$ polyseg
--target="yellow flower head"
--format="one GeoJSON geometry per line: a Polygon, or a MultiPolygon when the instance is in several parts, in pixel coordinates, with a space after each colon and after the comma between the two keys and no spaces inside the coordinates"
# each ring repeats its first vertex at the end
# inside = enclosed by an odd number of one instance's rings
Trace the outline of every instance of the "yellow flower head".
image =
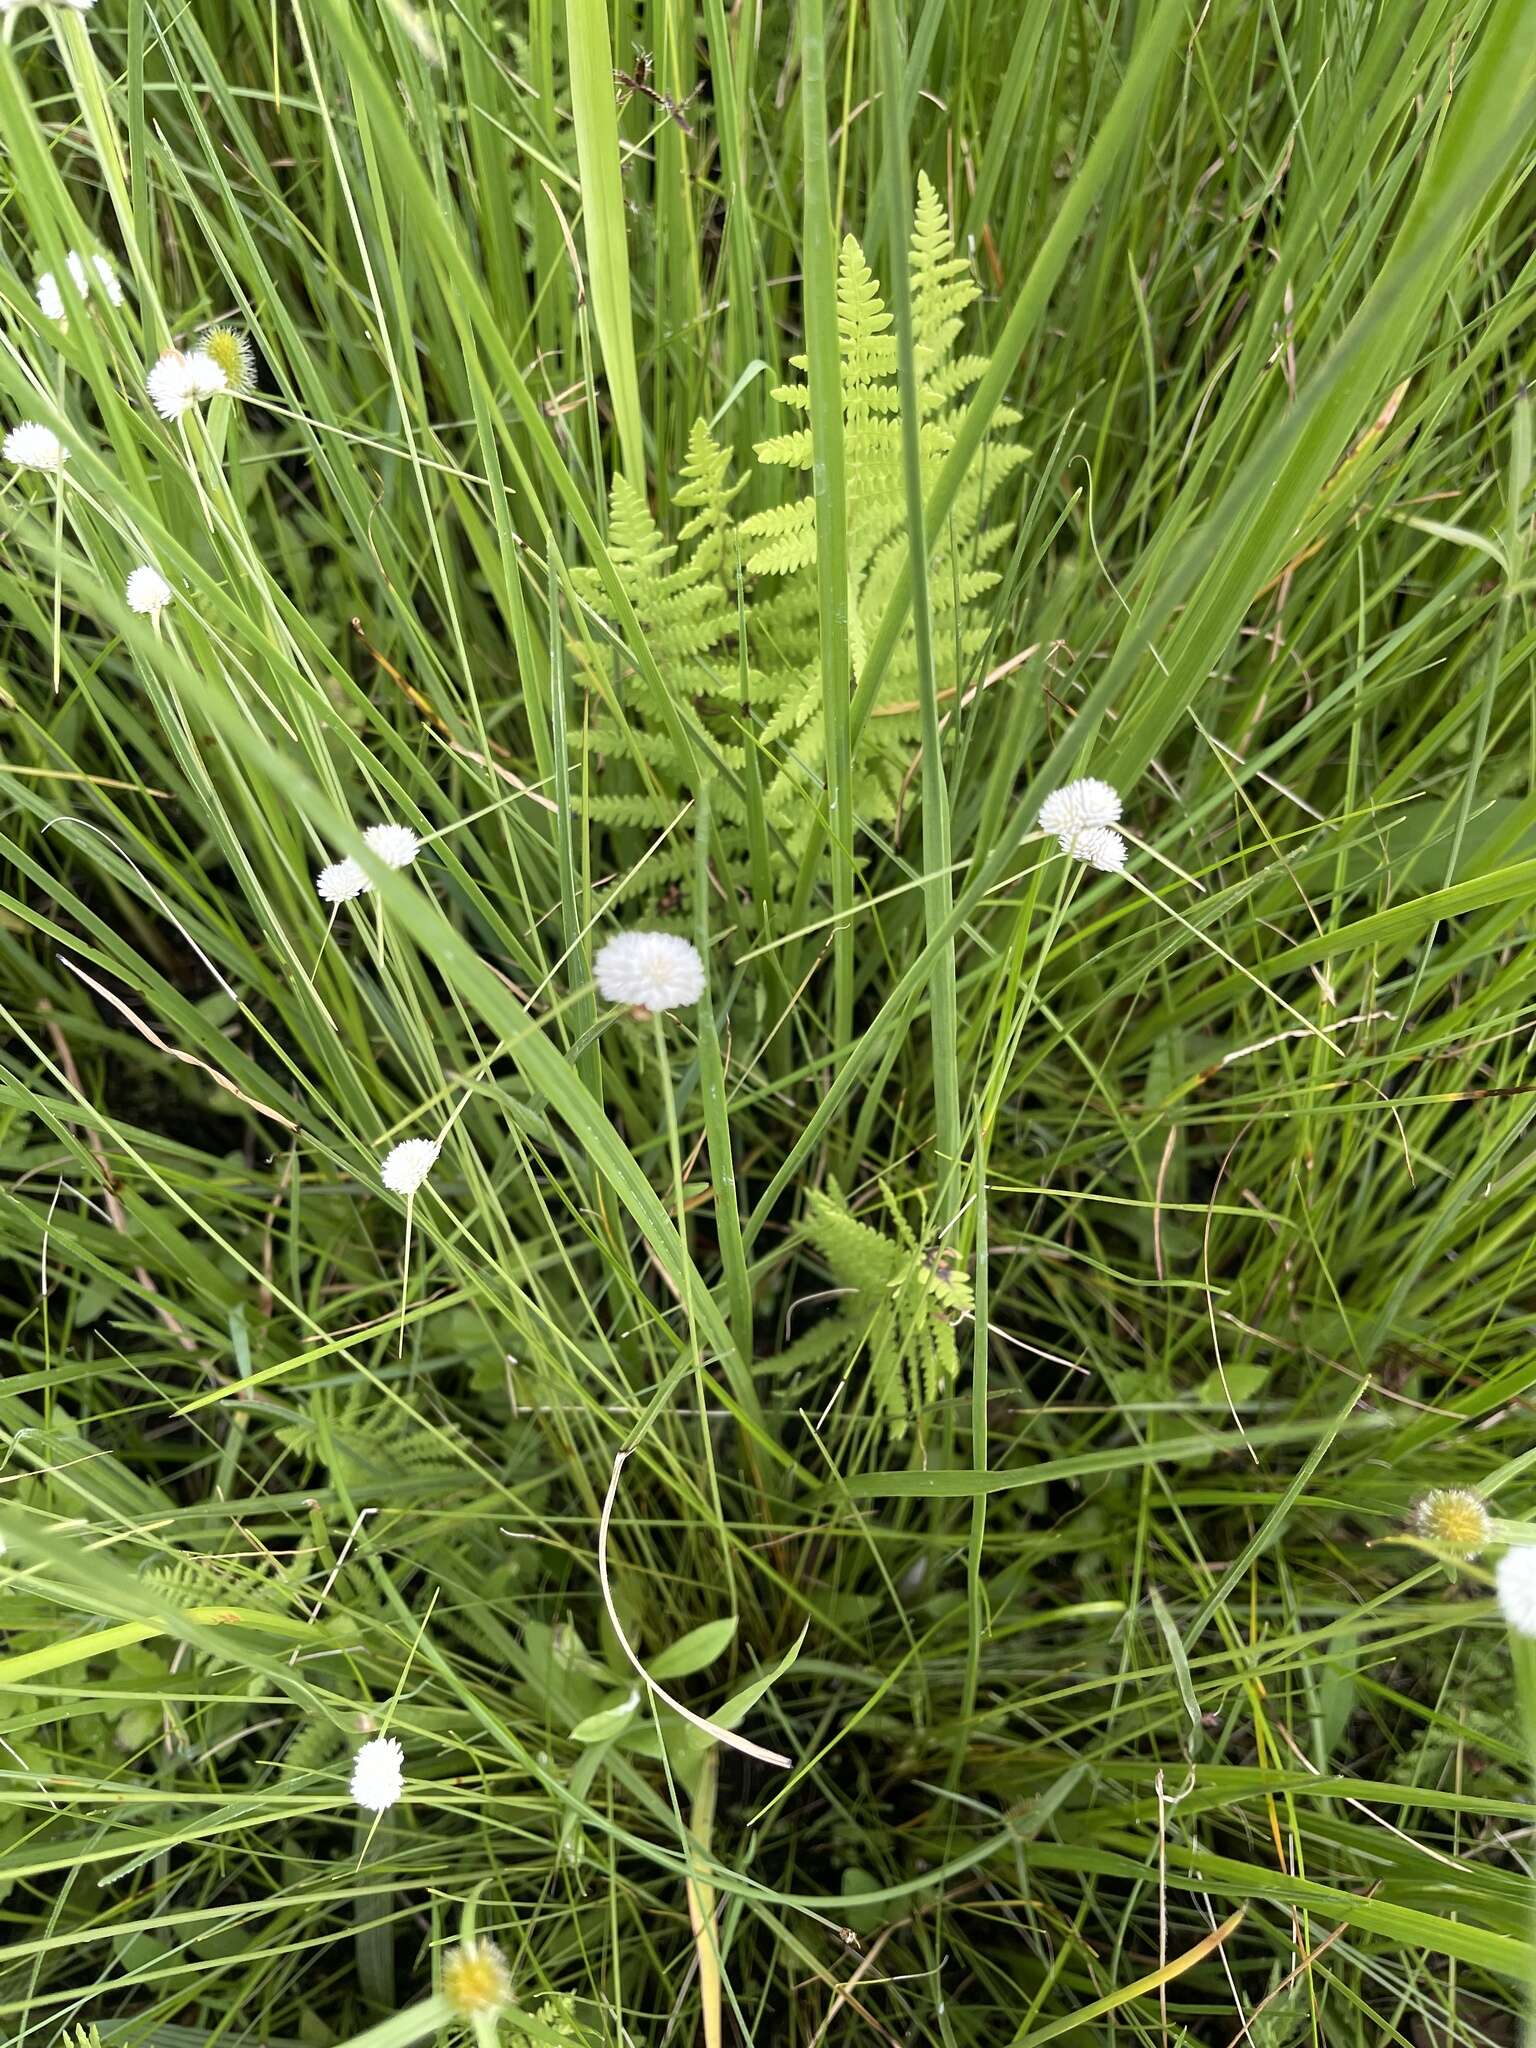
{"type": "Polygon", "coordinates": [[[1417,1534],[1441,1548],[1467,1558],[1476,1557],[1492,1539],[1491,1521],[1486,1506],[1476,1493],[1463,1489],[1438,1489],[1424,1496],[1413,1509],[1413,1525],[1417,1534]]]}
{"type": "Polygon", "coordinates": [[[455,2014],[464,2018],[498,2013],[510,2003],[512,1994],[511,1979],[503,1954],[494,1942],[484,1937],[463,1943],[451,1953],[443,1965],[443,1990],[455,2014]]]}

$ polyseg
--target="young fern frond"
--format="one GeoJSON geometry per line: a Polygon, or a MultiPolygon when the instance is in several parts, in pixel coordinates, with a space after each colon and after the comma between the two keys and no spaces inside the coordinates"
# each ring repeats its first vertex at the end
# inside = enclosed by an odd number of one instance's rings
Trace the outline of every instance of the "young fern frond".
{"type": "MultiPolygon", "coordinates": [[[[823,691],[817,632],[816,526],[806,358],[791,364],[802,374],[774,392],[800,423],[756,446],[757,466],[801,480],[797,496],[738,518],[734,503],[744,484],[703,420],[694,425],[674,505],[690,515],[670,543],[638,488],[621,478],[611,490],[609,548],[673,704],[701,727],[713,748],[716,862],[727,875],[747,869],[745,807],[733,785],[744,763],[743,732],[764,750],[764,810],[790,857],[775,866],[786,891],[823,802],[823,691]]],[[[892,315],[857,240],[846,239],[838,267],[838,326],[848,488],[849,632],[855,684],[871,637],[906,562],[910,543],[892,315]]],[[[1008,437],[1018,416],[1003,406],[994,417],[1004,437],[981,448],[929,556],[933,612],[946,622],[933,641],[937,687],[943,699],[957,697],[984,657],[991,630],[978,601],[1000,580],[992,562],[1012,538],[1012,523],[988,515],[1027,451],[1008,437]]],[[[966,394],[988,365],[985,356],[955,354],[965,315],[978,294],[967,260],[956,255],[945,209],[929,180],[922,178],[909,251],[925,497],[954,441],[966,394]]],[[[576,650],[593,686],[588,738],[613,779],[588,799],[591,820],[615,828],[656,829],[668,798],[693,795],[696,770],[681,758],[659,704],[637,671],[616,675],[613,649],[582,644],[576,650]]],[[[877,831],[896,814],[919,735],[917,657],[909,628],[890,660],[852,762],[855,810],[863,825],[877,831]]],[[[578,570],[577,593],[599,619],[614,624],[597,574],[578,570]]],[[[691,879],[647,863],[654,886],[691,879]]]]}
{"type": "Polygon", "coordinates": [[[331,1472],[350,1491],[402,1473],[450,1472],[461,1468],[442,1432],[436,1435],[424,1431],[411,1412],[391,1404],[381,1404],[371,1387],[363,1383],[339,1399],[325,1389],[309,1393],[304,1418],[278,1426],[276,1436],[296,1455],[331,1472]]]}
{"type": "Polygon", "coordinates": [[[925,1249],[888,1195],[894,1238],[855,1217],[835,1182],[808,1197],[805,1231],[845,1295],[836,1312],[775,1361],[775,1370],[797,1367],[844,1350],[850,1357],[862,1350],[868,1362],[873,1397],[894,1438],[903,1437],[915,1416],[938,1401],[958,1374],[959,1358],[954,1326],[972,1311],[973,1299],[969,1278],[950,1252],[925,1249]]]}

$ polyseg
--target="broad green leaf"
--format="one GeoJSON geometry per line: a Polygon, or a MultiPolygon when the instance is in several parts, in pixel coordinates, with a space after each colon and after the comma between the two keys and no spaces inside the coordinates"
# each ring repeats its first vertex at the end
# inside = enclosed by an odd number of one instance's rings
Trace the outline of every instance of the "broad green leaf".
{"type": "Polygon", "coordinates": [[[640,1694],[637,1687],[620,1696],[616,1702],[582,1719],[570,1731],[572,1740],[583,1745],[609,1741],[623,1732],[635,1718],[640,1702],[640,1694]]]}
{"type": "Polygon", "coordinates": [[[723,1654],[735,1637],[739,1618],[733,1615],[697,1627],[669,1645],[646,1665],[650,1675],[659,1682],[685,1676],[701,1671],[723,1654]]]}

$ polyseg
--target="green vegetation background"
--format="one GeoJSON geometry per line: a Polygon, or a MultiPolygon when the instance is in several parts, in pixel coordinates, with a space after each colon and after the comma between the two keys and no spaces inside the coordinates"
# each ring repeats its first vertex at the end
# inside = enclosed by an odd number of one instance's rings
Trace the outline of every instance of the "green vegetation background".
{"type": "Polygon", "coordinates": [[[971,2045],[1512,2042],[1529,1975],[1530,1738],[1482,1568],[1448,1569],[1402,1532],[1426,1485],[1472,1483],[1517,1522],[1528,1509],[1536,1156],[1529,1139],[1536,819],[1531,681],[1532,39],[1517,0],[1140,3],[484,0],[111,1],[6,13],[0,55],[0,408],[65,436],[67,475],[0,481],[0,920],[6,1371],[0,1382],[0,2034],[179,2048],[467,2038],[431,1997],[446,1946],[475,1930],[503,1945],[518,2001],[481,2039],[971,2045]],[[892,309],[889,388],[921,384],[900,263],[924,173],[980,291],[958,346],[987,357],[932,447],[911,404],[885,412],[891,580],[861,603],[859,439],[837,393],[839,242],[856,234],[892,309]],[[733,542],[714,552],[721,630],[696,659],[648,633],[611,483],[676,541],[697,420],[746,481],[719,531],[812,490],[817,540],[777,653],[818,681],[798,727],[770,731],[743,623],[772,593],[733,542]],[[589,959],[612,929],[658,921],[707,953],[706,1000],[655,1028],[597,1003],[589,959]],[[171,428],[143,400],[146,367],[220,318],[253,338],[259,391],[171,428]],[[1091,875],[1029,834],[1042,795],[1084,772],[1125,792],[1130,875],[1091,875]],[[311,877],[381,817],[442,837],[328,926],[311,877]],[[1004,543],[962,604],[936,568],[964,481],[993,450],[1004,543]],[[405,1745],[407,1796],[372,1830],[346,1794],[351,1750],[382,1724],[405,1745]],[[128,298],[43,319],[34,276],[103,247],[128,298]],[[411,1217],[377,1185],[382,1148],[456,1117],[411,1217]],[[805,355],[811,469],[756,464],[805,355]],[[789,1769],[701,1733],[639,1682],[614,1622],[669,1693],[789,1769]],[[145,559],[178,590],[157,630],[120,593],[145,559]]]}

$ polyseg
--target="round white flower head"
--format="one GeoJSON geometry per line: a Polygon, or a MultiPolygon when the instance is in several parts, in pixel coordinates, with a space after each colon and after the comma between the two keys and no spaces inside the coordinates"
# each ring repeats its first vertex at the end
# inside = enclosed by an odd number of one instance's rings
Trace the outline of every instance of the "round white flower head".
{"type": "Polygon", "coordinates": [[[444,1961],[442,1975],[443,1991],[454,2013],[461,2018],[497,2014],[512,2002],[512,1986],[510,1973],[501,1950],[492,1940],[483,1937],[461,1943],[444,1961]]]}
{"type": "Polygon", "coordinates": [[[1495,1571],[1496,1591],[1501,1612],[1509,1627],[1521,1635],[1536,1637],[1536,1545],[1521,1545],[1510,1548],[1499,1561],[1495,1571]]]}
{"type": "Polygon", "coordinates": [[[397,870],[405,868],[412,864],[420,850],[422,842],[412,828],[402,825],[382,823],[367,827],[362,836],[370,851],[387,867],[397,870]]]}
{"type": "Polygon", "coordinates": [[[104,296],[111,305],[118,307],[124,303],[124,295],[114,267],[105,255],[98,253],[92,256],[91,263],[104,296]]]}
{"type": "Polygon", "coordinates": [[[146,376],[146,392],[158,412],[169,421],[176,421],[201,400],[227,389],[227,378],[223,369],[202,350],[189,354],[173,349],[163,353],[146,376]]]}
{"type": "Polygon", "coordinates": [[[148,563],[134,569],[128,576],[125,587],[125,600],[130,609],[137,613],[157,619],[159,614],[174,598],[172,588],[156,568],[148,563]]]}
{"type": "MultiPolygon", "coordinates": [[[[90,299],[94,272],[95,285],[110,304],[120,306],[123,302],[123,293],[113,266],[104,254],[94,253],[87,262],[78,251],[70,250],[66,257],[67,274],[81,301],[90,299]]],[[[39,307],[47,318],[63,322],[67,310],[58,278],[53,271],[39,273],[35,287],[39,307]]]]}
{"type": "Polygon", "coordinates": [[[196,402],[187,370],[188,358],[183,352],[172,349],[163,353],[147,374],[146,391],[157,412],[171,422],[178,419],[196,402]]]}
{"type": "Polygon", "coordinates": [[[1075,857],[1089,865],[1104,872],[1122,873],[1126,865],[1127,843],[1119,832],[1110,827],[1094,826],[1081,831],[1076,835],[1074,849],[1075,857]]]}
{"type": "Polygon", "coordinates": [[[203,348],[187,357],[187,376],[189,388],[194,397],[200,399],[220,394],[229,389],[229,379],[226,370],[203,348]]]}
{"type": "Polygon", "coordinates": [[[1057,836],[1064,852],[1082,857],[1077,842],[1084,832],[1117,825],[1123,812],[1120,794],[1109,783],[1097,778],[1088,777],[1075,780],[1050,793],[1042,804],[1037,820],[1040,830],[1057,836]]]}
{"type": "Polygon", "coordinates": [[[651,1015],[697,1003],[705,988],[704,964],[696,948],[685,939],[667,933],[634,931],[621,933],[604,944],[594,959],[594,974],[599,991],[607,1001],[628,1006],[651,1015]]]}
{"type": "Polygon", "coordinates": [[[442,1149],[440,1143],[424,1139],[410,1139],[395,1145],[383,1160],[380,1171],[382,1184],[388,1190],[409,1198],[423,1185],[435,1165],[442,1149]]]}
{"type": "Polygon", "coordinates": [[[339,904],[368,892],[373,886],[371,880],[359,864],[349,856],[322,868],[316,876],[316,890],[322,901],[332,904],[339,904]]]}
{"type": "Polygon", "coordinates": [[[1492,1528],[1488,1509],[1479,1495],[1466,1488],[1433,1489],[1416,1503],[1412,1515],[1412,1524],[1417,1534],[1445,1549],[1469,1558],[1478,1556],[1492,1541],[1492,1528]]]}
{"type": "Polygon", "coordinates": [[[52,429],[37,422],[25,421],[10,430],[5,437],[2,450],[4,459],[19,468],[45,472],[57,472],[68,458],[68,452],[52,429]]]}
{"type": "Polygon", "coordinates": [[[402,1793],[404,1781],[402,1745],[394,1738],[378,1736],[363,1744],[355,1753],[350,1783],[351,1795],[358,1804],[369,1812],[382,1813],[397,1802],[402,1793]]]}

